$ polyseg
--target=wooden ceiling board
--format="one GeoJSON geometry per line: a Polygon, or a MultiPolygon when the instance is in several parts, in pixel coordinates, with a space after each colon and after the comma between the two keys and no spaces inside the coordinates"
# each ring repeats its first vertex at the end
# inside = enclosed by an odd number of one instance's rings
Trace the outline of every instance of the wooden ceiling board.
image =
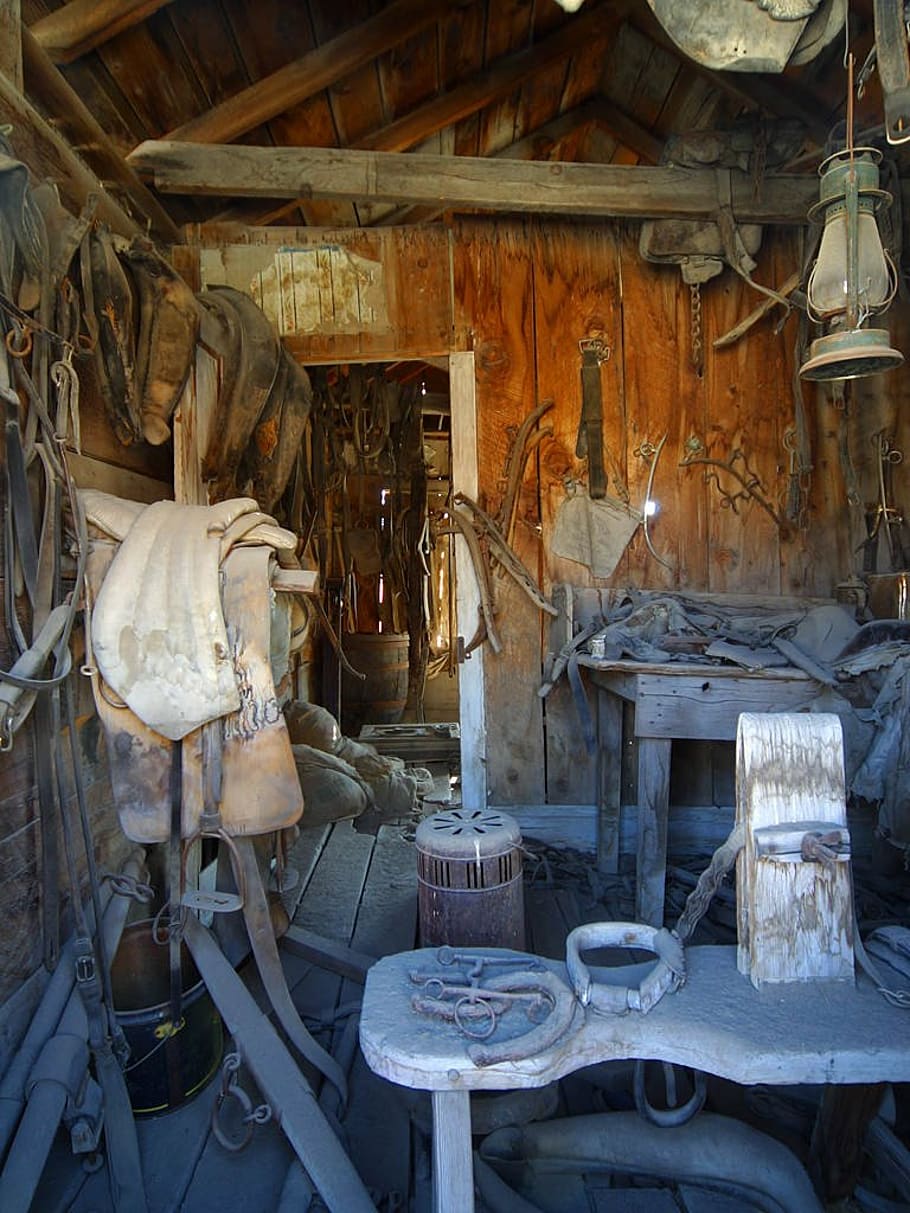
{"type": "Polygon", "coordinates": [[[551,65],[526,83],[522,88],[515,117],[515,126],[512,143],[535,131],[560,113],[567,78],[571,76],[574,66],[574,57],[570,60],[551,65]]]}
{"type": "Polygon", "coordinates": [[[184,53],[169,18],[168,9],[162,9],[141,25],[128,30],[105,43],[92,53],[108,70],[121,88],[139,117],[146,131],[161,134],[173,129],[207,106],[205,92],[189,71],[184,53]]]}
{"type": "Polygon", "coordinates": [[[388,52],[379,57],[377,64],[385,114],[392,118],[399,116],[437,93],[440,89],[438,31],[435,25],[405,40],[388,52]]]}
{"type": "Polygon", "coordinates": [[[619,140],[608,130],[596,124],[587,129],[584,141],[581,147],[582,152],[579,159],[586,163],[603,164],[611,163],[619,145],[619,140]]]}
{"type": "Polygon", "coordinates": [[[722,125],[721,111],[725,103],[725,98],[712,89],[708,82],[682,62],[654,127],[655,131],[663,138],[670,134],[696,130],[716,129],[719,121],[722,125]]]}
{"type": "MultiPolygon", "coordinates": [[[[384,109],[376,61],[340,80],[327,90],[341,146],[353,146],[365,135],[384,125],[387,119],[384,109]]],[[[371,15],[371,5],[365,0],[312,0],[309,5],[313,29],[317,42],[321,44],[364,21],[371,15]]]]}
{"type": "Polygon", "coordinates": [[[453,154],[471,156],[480,155],[480,115],[475,113],[455,124],[454,129],[453,154]]]}
{"type": "Polygon", "coordinates": [[[570,68],[566,74],[562,96],[560,100],[560,113],[573,108],[599,92],[601,75],[604,61],[609,52],[610,40],[595,39],[577,50],[573,56],[570,68]]]}
{"type": "MultiPolygon", "coordinates": [[[[624,23],[612,45],[603,69],[602,86],[604,95],[630,117],[638,118],[635,102],[640,80],[649,62],[652,44],[629,23],[624,23]]],[[[611,163],[620,164],[636,164],[640,158],[637,153],[619,140],[611,163]]]]}
{"type": "Polygon", "coordinates": [[[488,0],[488,14],[485,47],[485,61],[488,66],[501,57],[531,44],[534,33],[534,7],[533,0],[488,0]]]}
{"type": "MultiPolygon", "coordinates": [[[[95,116],[117,148],[124,156],[145,137],[146,132],[141,119],[112,76],[96,57],[92,56],[75,62],[60,69],[65,78],[95,116]]],[[[30,26],[56,7],[39,0],[23,0],[21,11],[23,21],[30,26]]]]}
{"type": "Polygon", "coordinates": [[[205,94],[204,108],[209,108],[241,90],[250,83],[249,73],[243,61],[237,41],[221,0],[195,0],[192,8],[188,9],[177,3],[169,8],[168,17],[182,48],[186,63],[205,94]]]}
{"type": "MultiPolygon", "coordinates": [[[[491,68],[497,61],[528,47],[534,40],[534,0],[489,0],[485,48],[485,63],[491,68]]],[[[518,86],[482,109],[478,129],[479,155],[491,155],[512,143],[519,135],[518,109],[522,88],[518,86]]]]}
{"type": "Polygon", "coordinates": [[[482,0],[463,7],[457,8],[442,18],[439,24],[439,68],[442,88],[450,89],[467,76],[475,74],[485,63],[486,7],[482,0]]]}
{"type": "MultiPolygon", "coordinates": [[[[277,0],[257,0],[255,21],[249,21],[250,10],[246,0],[223,0],[233,34],[244,60],[249,83],[259,80],[314,49],[316,43],[308,14],[277,0]]],[[[322,92],[289,108],[255,132],[258,137],[248,142],[273,143],[278,146],[335,146],[339,140],[336,125],[326,92],[322,92]]],[[[313,226],[350,227],[356,222],[356,211],[351,203],[328,200],[302,203],[299,208],[305,223],[313,226]]],[[[298,206],[285,204],[265,209],[260,222],[292,222],[298,206]]]]}

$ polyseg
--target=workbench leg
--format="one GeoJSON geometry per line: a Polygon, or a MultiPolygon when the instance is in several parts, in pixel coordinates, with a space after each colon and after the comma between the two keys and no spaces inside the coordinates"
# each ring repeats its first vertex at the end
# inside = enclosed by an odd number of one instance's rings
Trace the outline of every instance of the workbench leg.
{"type": "Polygon", "coordinates": [[[597,867],[603,873],[617,873],[619,868],[622,778],[623,714],[622,700],[610,691],[600,690],[598,694],[598,806],[597,829],[597,867]]]}
{"type": "Polygon", "coordinates": [[[640,737],[638,755],[638,799],[636,893],[636,918],[638,922],[660,927],[663,923],[669,801],[669,786],[671,743],[669,739],[640,737]]]}
{"type": "Polygon", "coordinates": [[[469,1091],[432,1091],[433,1124],[433,1213],[474,1213],[474,1194],[469,1091]]]}

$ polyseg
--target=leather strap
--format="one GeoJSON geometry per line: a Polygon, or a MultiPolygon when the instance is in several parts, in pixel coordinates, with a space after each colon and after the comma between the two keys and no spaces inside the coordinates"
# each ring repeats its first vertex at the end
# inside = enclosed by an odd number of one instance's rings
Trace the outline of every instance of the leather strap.
{"type": "Polygon", "coordinates": [[[11,389],[1,389],[5,405],[5,431],[8,499],[23,578],[30,603],[34,603],[37,592],[38,566],[38,550],[27,480],[26,465],[20,429],[18,395],[11,389]]]}
{"type": "Polygon", "coordinates": [[[596,731],[578,665],[580,655],[579,650],[575,648],[569,656],[567,663],[567,674],[588,754],[592,755],[596,752],[597,742],[596,731]]]}
{"type": "Polygon", "coordinates": [[[582,343],[581,385],[582,389],[582,411],[575,454],[580,458],[588,458],[588,492],[591,499],[602,499],[606,494],[607,487],[603,449],[603,410],[601,389],[600,366],[603,359],[603,348],[600,342],[582,343]]]}
{"type": "Polygon", "coordinates": [[[253,841],[250,837],[236,837],[235,844],[242,870],[237,879],[244,889],[243,911],[255,960],[266,991],[282,1026],[299,1053],[317,1069],[337,1090],[344,1104],[347,1100],[347,1083],[345,1075],[339,1064],[315,1040],[302,1022],[289,992],[279,955],[253,841]]]}

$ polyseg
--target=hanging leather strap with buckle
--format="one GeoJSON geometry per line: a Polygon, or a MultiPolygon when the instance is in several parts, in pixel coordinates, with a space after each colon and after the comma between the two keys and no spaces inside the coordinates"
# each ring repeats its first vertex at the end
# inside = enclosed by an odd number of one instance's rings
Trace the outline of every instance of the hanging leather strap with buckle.
{"type": "Polygon", "coordinates": [[[578,342],[582,356],[581,375],[582,397],[582,410],[576,446],[576,457],[588,459],[588,492],[591,499],[600,499],[606,496],[607,484],[604,462],[603,443],[603,410],[600,373],[600,366],[609,356],[609,348],[602,340],[593,338],[578,342]]]}

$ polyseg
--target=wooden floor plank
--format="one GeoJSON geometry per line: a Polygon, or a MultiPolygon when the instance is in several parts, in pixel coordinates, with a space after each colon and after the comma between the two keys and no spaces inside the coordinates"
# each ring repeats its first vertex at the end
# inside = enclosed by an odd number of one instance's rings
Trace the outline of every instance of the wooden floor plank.
{"type": "Polygon", "coordinates": [[[307,885],[294,918],[295,924],[343,944],[350,944],[364,882],[372,853],[374,840],[370,835],[356,833],[349,821],[335,824],[314,872],[307,885]]]}
{"type": "MultiPolygon", "coordinates": [[[[371,1073],[359,1051],[351,1075],[351,1094],[344,1126],[348,1133],[354,1165],[368,1186],[388,1194],[397,1193],[406,1208],[410,1183],[410,1118],[397,1087],[371,1073]]],[[[353,947],[379,957],[415,947],[417,913],[416,852],[413,843],[405,840],[402,828],[385,826],[379,830],[351,942],[353,947]]],[[[341,1004],[362,995],[362,988],[352,981],[344,981],[341,993],[341,1004]]]]}

